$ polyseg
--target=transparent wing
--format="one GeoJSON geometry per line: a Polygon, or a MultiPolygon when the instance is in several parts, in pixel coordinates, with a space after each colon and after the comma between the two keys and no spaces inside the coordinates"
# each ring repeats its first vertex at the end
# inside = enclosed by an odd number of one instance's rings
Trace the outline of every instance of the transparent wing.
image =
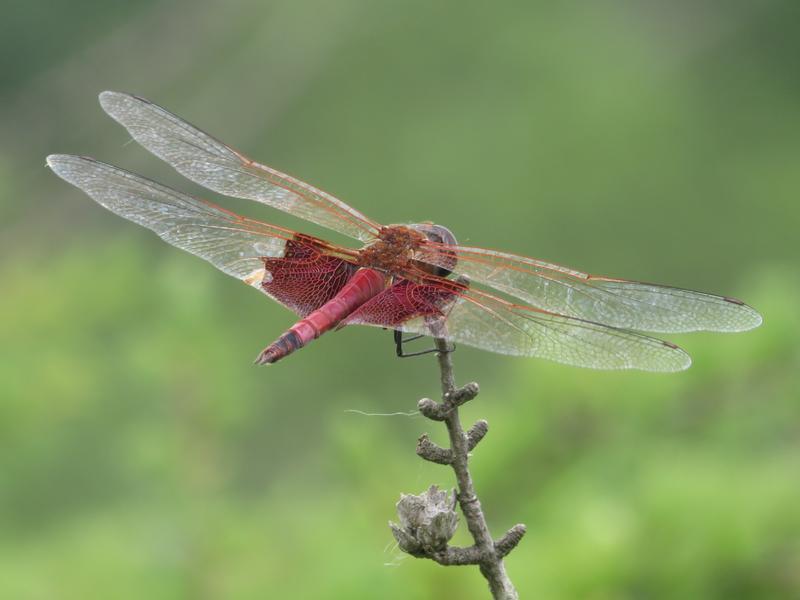
{"type": "Polygon", "coordinates": [[[104,207],[128,219],[153,231],[169,243],[203,258],[224,272],[254,285],[259,284],[264,271],[263,257],[283,257],[287,241],[292,238],[293,232],[239,216],[212,204],[189,196],[121,169],[88,158],[68,155],[52,155],[47,158],[47,163],[57,175],[82,190],[104,207]]]}
{"type": "Polygon", "coordinates": [[[447,337],[454,341],[501,353],[542,358],[570,365],[606,370],[627,369],[668,372],[684,370],[690,366],[692,360],[684,351],[672,344],[634,332],[572,317],[538,311],[508,303],[487,295],[477,296],[472,292],[461,296],[447,315],[446,324],[447,337]]]}
{"type": "Polygon", "coordinates": [[[632,369],[667,372],[680,371],[691,366],[690,356],[673,344],[634,332],[580,319],[546,312],[514,304],[487,293],[468,289],[448,280],[432,281],[420,284],[403,281],[386,290],[361,307],[347,319],[345,323],[373,325],[442,338],[498,353],[547,359],[570,365],[598,369],[632,369]]]}
{"type": "Polygon", "coordinates": [[[672,332],[709,331],[732,332],[748,330],[760,325],[762,319],[759,313],[739,300],[722,296],[660,285],[595,276],[533,259],[479,248],[440,245],[430,242],[420,251],[419,260],[449,269],[474,281],[486,285],[520,299],[537,308],[552,312],[622,328],[654,332],[672,332]]]}
{"type": "Polygon", "coordinates": [[[379,226],[335,197],[281,172],[255,162],[164,109],[144,99],[129,94],[107,91],[100,94],[100,103],[107,113],[126,128],[136,141],[191,180],[213,191],[230,196],[257,201],[364,242],[376,236],[379,226]]]}

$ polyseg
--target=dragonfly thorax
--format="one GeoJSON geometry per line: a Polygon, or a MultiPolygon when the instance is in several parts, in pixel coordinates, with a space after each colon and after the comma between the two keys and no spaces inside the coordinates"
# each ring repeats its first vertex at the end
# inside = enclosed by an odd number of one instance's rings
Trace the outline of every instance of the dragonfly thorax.
{"type": "Polygon", "coordinates": [[[360,264],[367,267],[376,268],[388,271],[401,271],[408,268],[413,257],[414,252],[426,239],[424,234],[404,225],[392,225],[381,228],[377,240],[361,250],[360,255],[360,264]]]}
{"type": "Polygon", "coordinates": [[[447,276],[455,265],[455,257],[441,247],[456,244],[455,236],[445,227],[429,223],[406,225],[392,225],[381,228],[378,239],[360,251],[360,265],[398,273],[421,270],[432,275],[447,276]]]}

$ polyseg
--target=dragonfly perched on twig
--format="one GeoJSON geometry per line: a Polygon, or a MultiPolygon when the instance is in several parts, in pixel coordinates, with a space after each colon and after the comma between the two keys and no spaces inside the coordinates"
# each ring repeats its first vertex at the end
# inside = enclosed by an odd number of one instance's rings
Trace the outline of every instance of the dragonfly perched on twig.
{"type": "Polygon", "coordinates": [[[51,154],[46,161],[55,173],[82,190],[107,209],[152,230],[167,242],[201,257],[292,310],[302,318],[257,356],[257,364],[274,363],[330,330],[352,324],[372,325],[407,333],[437,337],[504,354],[544,358],[576,366],[601,369],[682,370],[692,363],[688,355],[675,345],[639,332],[744,331],[760,325],[762,318],[755,310],[735,298],[647,283],[591,275],[540,260],[482,248],[459,245],[446,227],[429,223],[381,225],[326,192],[251,159],[153,103],[126,93],[103,92],[99,99],[104,110],[127,129],[134,139],[189,179],[219,194],[257,201],[360,241],[363,247],[356,249],[245,217],[124,170],[87,157],[51,154]]]}

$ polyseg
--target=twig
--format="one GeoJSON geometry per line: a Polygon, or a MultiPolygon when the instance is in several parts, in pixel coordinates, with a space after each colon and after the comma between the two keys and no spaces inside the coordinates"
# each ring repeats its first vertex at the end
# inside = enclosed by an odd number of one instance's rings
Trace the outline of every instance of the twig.
{"type": "Polygon", "coordinates": [[[442,402],[438,403],[428,398],[419,401],[418,408],[423,415],[432,420],[445,422],[449,435],[450,449],[437,446],[425,433],[420,438],[417,445],[417,454],[428,461],[452,466],[458,485],[457,500],[475,544],[468,548],[448,546],[447,542],[454,532],[442,526],[443,521],[429,516],[446,517],[442,494],[434,487],[422,496],[413,498],[423,509],[409,519],[408,515],[401,514],[401,522],[405,517],[407,530],[391,523],[392,529],[402,548],[414,556],[433,560],[442,565],[477,565],[488,583],[494,599],[517,599],[518,595],[505,570],[503,559],[520,541],[527,529],[521,524],[516,525],[496,542],[492,539],[478,498],[476,494],[468,466],[469,454],[487,433],[489,423],[480,419],[465,433],[460,421],[458,407],[478,396],[479,386],[474,382],[457,389],[453,371],[452,354],[445,339],[435,338],[441,376],[442,402]],[[417,522],[419,515],[428,516],[427,530],[417,522]]]}

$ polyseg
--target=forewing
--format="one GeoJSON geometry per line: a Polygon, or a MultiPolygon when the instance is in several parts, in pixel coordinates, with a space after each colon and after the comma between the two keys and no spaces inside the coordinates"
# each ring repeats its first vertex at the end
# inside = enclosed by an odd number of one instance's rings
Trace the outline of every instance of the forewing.
{"type": "Polygon", "coordinates": [[[515,297],[543,310],[621,328],[655,332],[672,332],[709,331],[732,332],[748,330],[761,324],[760,314],[742,302],[732,298],[666,286],[595,276],[533,259],[484,249],[428,243],[420,252],[419,260],[448,268],[457,274],[515,297]]]}
{"type": "Polygon", "coordinates": [[[107,91],[100,94],[100,103],[107,113],[126,128],[136,141],[191,180],[216,192],[230,196],[258,201],[306,220],[363,241],[374,239],[379,227],[363,215],[331,195],[297,179],[251,160],[245,156],[164,109],[144,99],[128,94],[107,91]]]}
{"type": "Polygon", "coordinates": [[[401,287],[393,286],[365,304],[348,319],[347,323],[373,325],[438,337],[498,353],[541,358],[575,366],[606,370],[623,369],[670,372],[686,369],[691,363],[689,356],[675,345],[634,332],[572,317],[549,313],[513,304],[495,296],[474,290],[447,288],[434,284],[417,284],[405,282],[401,287]]]}

